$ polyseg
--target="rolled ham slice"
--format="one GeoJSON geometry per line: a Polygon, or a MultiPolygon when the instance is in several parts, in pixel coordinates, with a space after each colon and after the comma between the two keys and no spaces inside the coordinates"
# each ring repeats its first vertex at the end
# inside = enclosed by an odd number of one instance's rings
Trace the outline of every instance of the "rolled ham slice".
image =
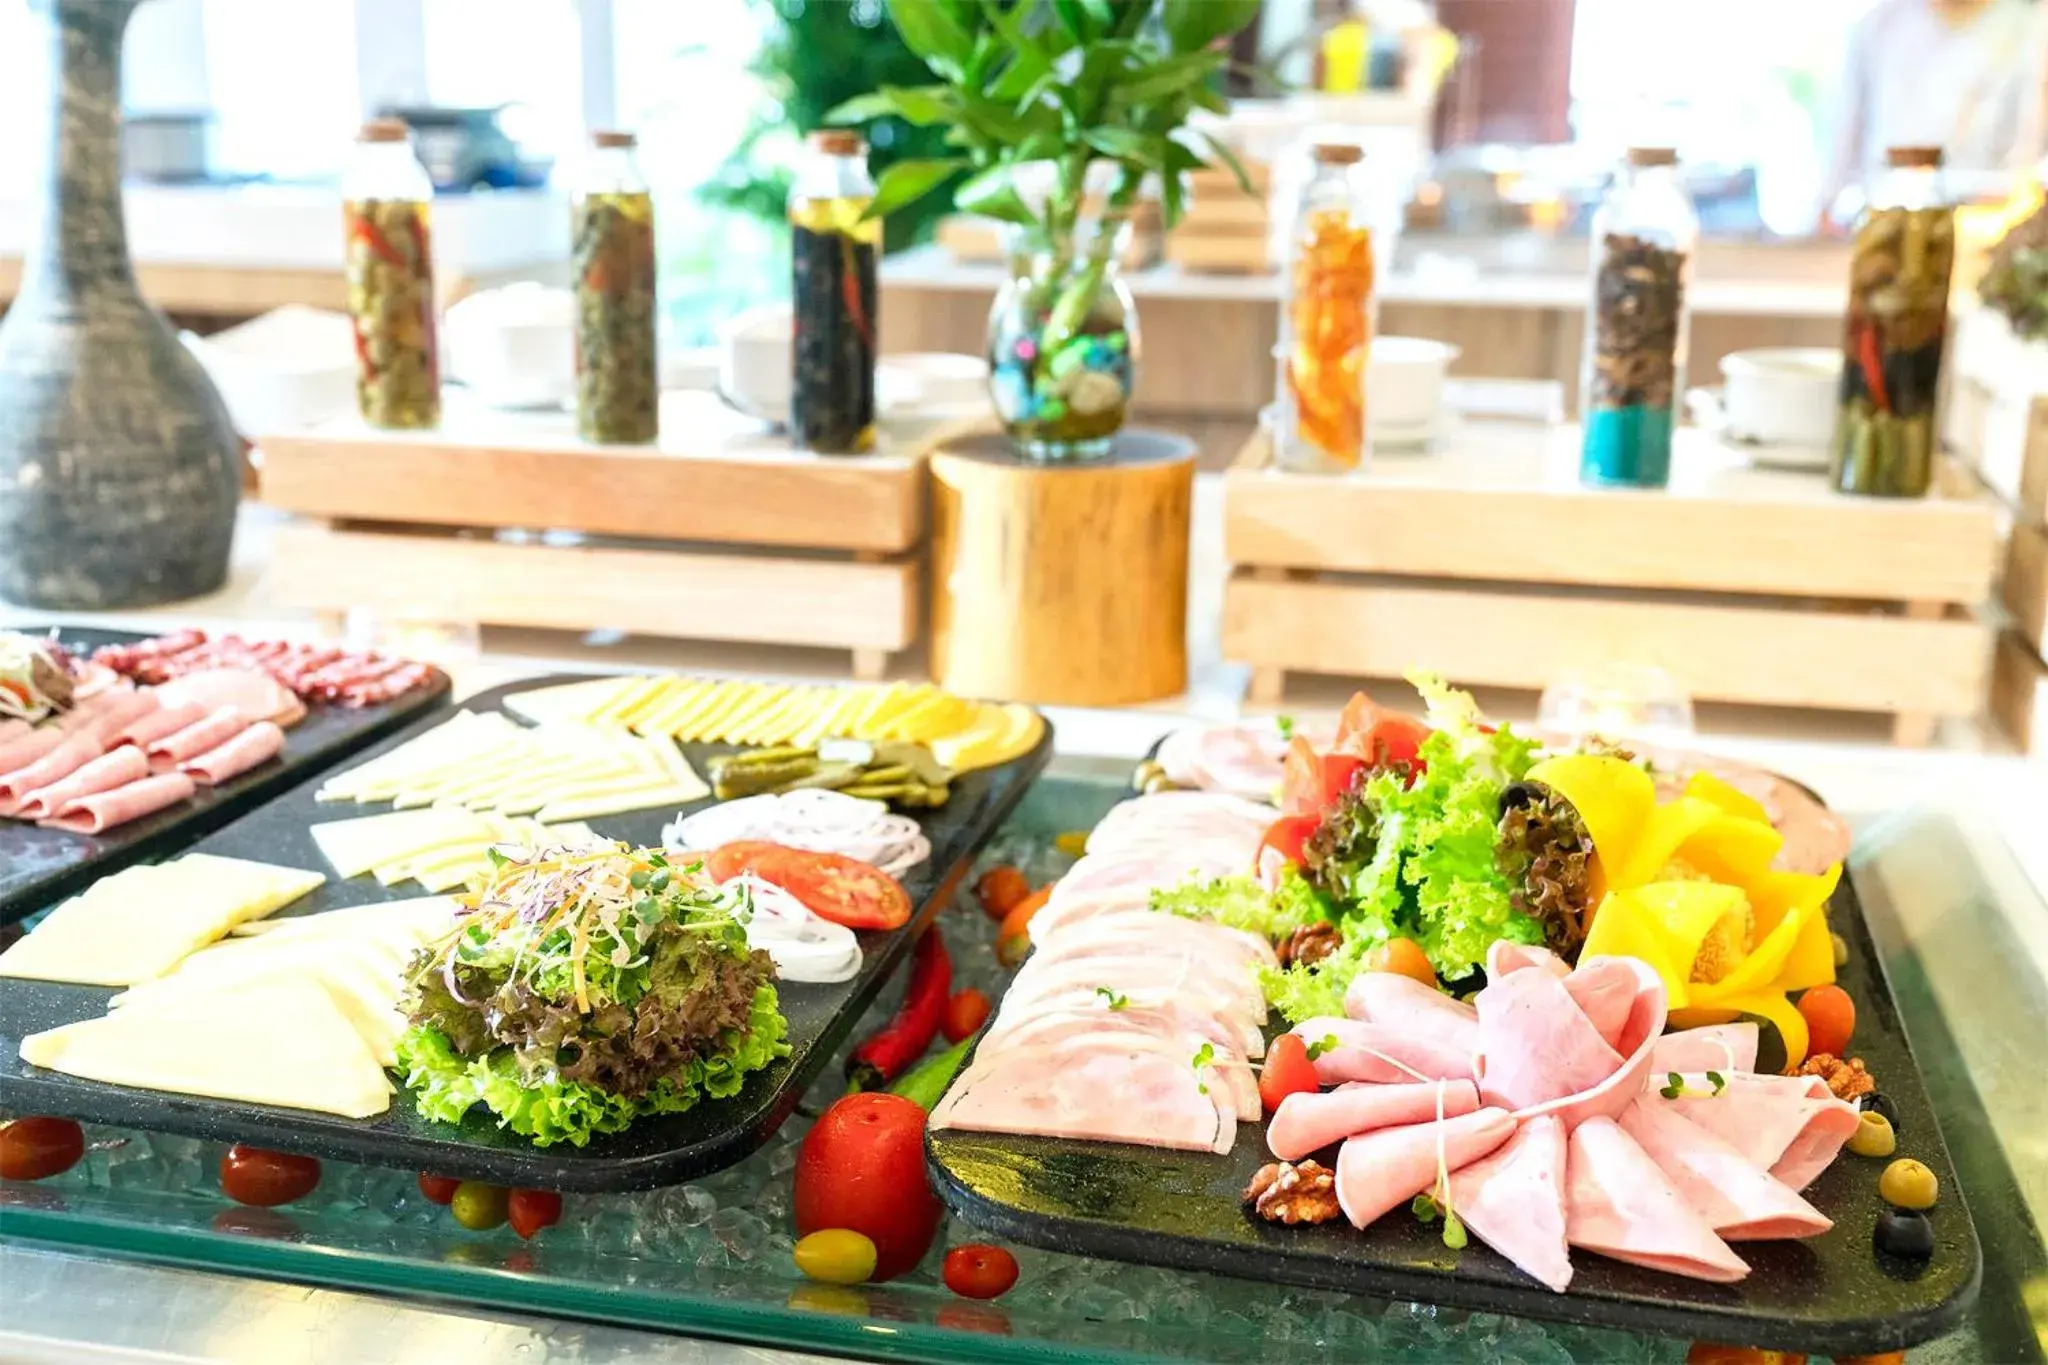
{"type": "Polygon", "coordinates": [[[1652,1051],[1650,1074],[1654,1077],[1672,1072],[1691,1073],[1719,1072],[1725,1074],[1754,1071],[1759,1043],[1759,1025],[1752,1021],[1739,1021],[1725,1024],[1704,1026],[1665,1035],[1658,1039],[1652,1051]]]}
{"type": "Polygon", "coordinates": [[[1433,1121],[1380,1130],[1346,1140],[1339,1152],[1335,1180],[1340,1208],[1355,1228],[1364,1228],[1385,1213],[1426,1190],[1438,1179],[1440,1149],[1446,1167],[1453,1172],[1499,1148],[1512,1135],[1517,1123],[1507,1111],[1489,1107],[1438,1123],[1433,1121]]]}
{"type": "Polygon", "coordinates": [[[1268,1126],[1268,1146],[1275,1158],[1295,1162],[1333,1143],[1380,1129],[1436,1120],[1441,1090],[1441,1115],[1449,1119],[1473,1112],[1480,1106],[1477,1088],[1469,1081],[1378,1085],[1348,1085],[1329,1092],[1290,1094],[1283,1100],[1268,1126]]]}
{"type": "Polygon", "coordinates": [[[1324,1050],[1312,1061],[1319,1081],[1326,1085],[1344,1082],[1396,1083],[1476,1078],[1474,1054],[1438,1037],[1340,1017],[1317,1017],[1304,1022],[1291,1030],[1312,1047],[1324,1043],[1324,1050]],[[1327,1045],[1330,1038],[1337,1040],[1334,1047],[1327,1045]]]}
{"type": "MultiPolygon", "coordinates": [[[[1620,1068],[1590,1088],[1517,1111],[1517,1118],[1527,1119],[1541,1113],[1556,1113],[1568,1132],[1592,1116],[1614,1117],[1631,1104],[1644,1088],[1655,1042],[1665,1023],[1667,999],[1663,983],[1649,964],[1630,958],[1581,960],[1580,969],[1607,960],[1625,962],[1637,977],[1638,989],[1620,1038],[1624,1060],[1620,1068]]],[[[1480,1083],[1484,1100],[1494,1058],[1487,1057],[1488,1074],[1480,1083]]],[[[1539,1058],[1524,1065],[1542,1065],[1539,1058]]]]}
{"type": "Polygon", "coordinates": [[[1650,1269],[1718,1283],[1731,1283],[1746,1277],[1749,1268],[1684,1199],[1640,1145],[1610,1117],[1594,1115],[1570,1131],[1567,1155],[1567,1239],[1570,1245],[1650,1269]]]}
{"type": "Polygon", "coordinates": [[[93,835],[189,799],[197,789],[192,780],[181,773],[172,772],[152,775],[102,793],[72,799],[54,815],[38,822],[40,826],[93,835]]]}
{"type": "Polygon", "coordinates": [[[0,743],[0,782],[14,773],[44,757],[66,741],[67,733],[56,727],[28,729],[0,743]]]}
{"type": "Polygon", "coordinates": [[[104,750],[97,736],[89,731],[68,735],[35,760],[0,778],[0,815],[11,814],[20,801],[30,793],[62,779],[100,754],[104,750]]]}
{"type": "Polygon", "coordinates": [[[1478,1011],[1471,1005],[1406,976],[1391,972],[1361,971],[1346,992],[1344,1005],[1347,1016],[1412,1034],[1431,1035],[1467,1054],[1479,1050],[1478,1011]]]}
{"type": "Polygon", "coordinates": [[[1471,1233],[1531,1276],[1557,1292],[1566,1291],[1574,1271],[1569,1259],[1565,1198],[1568,1142],[1560,1120],[1545,1114],[1521,1124],[1511,1139],[1495,1152],[1453,1173],[1450,1183],[1452,1208],[1471,1233]]]}
{"type": "MultiPolygon", "coordinates": [[[[1091,1006],[1051,1012],[1033,1012],[1014,1021],[1001,1017],[976,1047],[976,1059],[992,1059],[1007,1051],[1026,1048],[1067,1047],[1076,1040],[1099,1040],[1101,1035],[1114,1035],[1116,1046],[1147,1047],[1179,1059],[1192,1059],[1207,1036],[1189,1030],[1180,1016],[1170,1011],[1129,1007],[1113,1011],[1105,1008],[1099,999],[1091,1006]]],[[[1263,1113],[1255,1074],[1244,1057],[1208,1038],[1212,1049],[1211,1069],[1230,1095],[1239,1121],[1257,1122],[1263,1113]]]]}
{"type": "Polygon", "coordinates": [[[195,703],[186,703],[175,706],[158,706],[103,734],[109,750],[124,744],[133,744],[146,749],[149,745],[205,718],[209,712],[195,703]]]}
{"type": "MultiPolygon", "coordinates": [[[[1795,1191],[1803,1189],[1829,1165],[1861,1120],[1856,1106],[1835,1098],[1821,1078],[1759,1075],[1724,1075],[1725,1088],[1719,1095],[1668,1100],[1652,1095],[1651,1102],[1671,1106],[1687,1119],[1722,1138],[1752,1164],[1767,1171],[1795,1191]]],[[[1688,1089],[1711,1090],[1711,1084],[1704,1075],[1684,1076],[1688,1089]]]]}
{"type": "Polygon", "coordinates": [[[26,720],[16,717],[0,718],[0,752],[4,752],[6,743],[30,732],[34,727],[26,720]]]}
{"type": "Polygon", "coordinates": [[[1619,1125],[1651,1158],[1685,1200],[1725,1241],[1803,1238],[1827,1231],[1833,1224],[1784,1183],[1772,1177],[1715,1134],[1646,1096],[1621,1113],[1619,1125]]]}
{"type": "Polygon", "coordinates": [[[216,785],[267,762],[280,752],[285,742],[284,730],[271,721],[260,721],[242,730],[217,747],[181,763],[178,770],[200,785],[216,785]]]}
{"type": "Polygon", "coordinates": [[[106,749],[116,747],[116,736],[131,723],[160,709],[160,699],[152,689],[135,689],[105,694],[88,724],[77,727],[80,734],[90,730],[106,749]]]}
{"type": "Polygon", "coordinates": [[[19,819],[40,820],[53,815],[72,799],[110,790],[149,775],[149,765],[141,750],[132,745],[124,745],[87,762],[59,781],[29,793],[17,803],[14,813],[19,819]]]}
{"type": "Polygon", "coordinates": [[[1236,1113],[1219,1086],[1207,1089],[1186,1057],[1168,1056],[1140,1047],[1120,1049],[1104,1043],[1081,1049],[1019,1049],[985,1061],[977,1057],[930,1114],[929,1127],[1064,1137],[1226,1153],[1235,1139],[1236,1113]]]}
{"type": "Polygon", "coordinates": [[[149,744],[145,750],[154,770],[163,771],[173,770],[186,761],[217,748],[249,726],[253,718],[231,706],[220,706],[207,714],[204,718],[149,744]]]}
{"type": "Polygon", "coordinates": [[[1534,968],[1524,968],[1493,980],[1477,996],[1479,1047],[1485,1059],[1481,1090],[1486,1101],[1515,1111],[1588,1091],[1619,1071],[1624,1059],[1601,1035],[1561,978],[1534,968]]]}
{"type": "Polygon", "coordinates": [[[1563,978],[1566,989],[1599,1035],[1611,1047],[1619,1049],[1639,987],[1638,975],[1623,959],[1601,958],[1592,960],[1563,978]]]}

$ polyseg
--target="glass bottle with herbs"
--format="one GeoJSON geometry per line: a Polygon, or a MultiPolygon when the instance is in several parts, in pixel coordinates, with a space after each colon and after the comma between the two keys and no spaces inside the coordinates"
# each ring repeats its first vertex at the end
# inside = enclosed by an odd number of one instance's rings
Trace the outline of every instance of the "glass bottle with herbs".
{"type": "Polygon", "coordinates": [[[1837,416],[1832,453],[1832,482],[1839,491],[1899,497],[1922,497],[1931,485],[1936,447],[1935,412],[1954,250],[1954,222],[1939,181],[1940,150],[1932,147],[1894,147],[1888,151],[1888,166],[1872,183],[1868,207],[1855,232],[1837,416]]]}
{"type": "Polygon", "coordinates": [[[579,434],[589,442],[638,443],[655,440],[658,426],[657,289],[652,198],[634,160],[635,137],[627,132],[594,132],[593,147],[574,202],[572,242],[576,303],[576,409],[579,434]]]}
{"type": "Polygon", "coordinates": [[[430,229],[432,182],[412,148],[408,126],[399,119],[379,118],[364,124],[342,183],[346,230],[346,282],[357,362],[358,407],[364,420],[375,427],[404,429],[433,428],[440,418],[439,372],[430,229]]]}
{"type": "Polygon", "coordinates": [[[789,198],[793,264],[792,435],[798,445],[823,453],[855,453],[871,449],[875,440],[875,373],[877,350],[877,268],[882,222],[865,216],[876,189],[865,165],[866,145],[858,135],[842,129],[812,133],[789,198]]]}
{"type": "Polygon", "coordinates": [[[1314,171],[1303,191],[1290,248],[1289,294],[1282,319],[1280,414],[1276,435],[1276,461],[1284,468],[1338,473],[1363,467],[1367,456],[1367,372],[1374,325],[1375,256],[1369,209],[1355,173],[1363,151],[1353,144],[1327,143],[1313,148],[1314,171]]]}
{"type": "Polygon", "coordinates": [[[1660,488],[1668,482],[1677,397],[1684,391],[1690,270],[1699,235],[1698,217],[1671,148],[1633,147],[1594,215],[1591,226],[1592,293],[1582,365],[1581,412],[1583,426],[1582,483],[1660,488]]]}

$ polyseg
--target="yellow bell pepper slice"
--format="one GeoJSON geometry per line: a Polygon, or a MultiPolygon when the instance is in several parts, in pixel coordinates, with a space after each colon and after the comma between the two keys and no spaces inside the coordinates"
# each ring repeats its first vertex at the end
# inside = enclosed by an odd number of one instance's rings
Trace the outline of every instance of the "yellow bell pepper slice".
{"type": "Polygon", "coordinates": [[[1609,866],[1615,888],[1625,888],[1646,885],[1659,879],[1667,863],[1709,826],[1723,817],[1713,804],[1682,796],[1673,802],[1655,807],[1645,822],[1635,844],[1627,850],[1618,875],[1609,866]]]}
{"type": "Polygon", "coordinates": [[[1747,886],[1766,876],[1783,845],[1783,838],[1773,827],[1717,810],[1713,818],[1700,825],[1679,851],[1679,855],[1699,871],[1719,882],[1747,886]]]}
{"type": "Polygon", "coordinates": [[[1685,794],[1715,805],[1728,814],[1744,820],[1769,826],[1771,822],[1767,812],[1761,804],[1722,779],[1702,770],[1693,774],[1688,781],[1685,794]]]}
{"type": "Polygon", "coordinates": [[[1571,754],[1547,760],[1531,768],[1527,779],[1550,787],[1570,803],[1584,823],[1594,848],[1594,863],[1600,868],[1607,886],[1617,888],[1616,871],[1626,863],[1628,852],[1637,842],[1656,805],[1655,788],[1649,776],[1634,764],[1607,756],[1571,754]]]}
{"type": "Polygon", "coordinates": [[[1739,908],[1743,894],[1737,888],[1705,882],[1661,882],[1609,894],[1595,918],[1580,958],[1596,955],[1634,956],[1650,964],[1664,982],[1670,1004],[1675,1008],[1697,998],[1698,986],[1687,979],[1705,936],[1721,918],[1739,908]]]}

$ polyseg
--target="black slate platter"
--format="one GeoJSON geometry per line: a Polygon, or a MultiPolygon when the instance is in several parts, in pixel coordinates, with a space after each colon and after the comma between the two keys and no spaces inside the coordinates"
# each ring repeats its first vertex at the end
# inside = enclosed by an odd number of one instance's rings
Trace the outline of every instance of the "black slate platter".
{"type": "MultiPolygon", "coordinates": [[[[0,980],[0,1109],[81,1119],[482,1180],[562,1191],[640,1190],[679,1182],[728,1166],[752,1152],[781,1124],[911,946],[916,931],[946,904],[980,846],[993,834],[1052,755],[1050,726],[1038,746],[1008,764],[960,775],[944,808],[918,813],[934,852],[902,880],[914,906],[912,922],[900,930],[859,934],[864,960],[858,975],[839,985],[777,983],[792,1054],[749,1076],[740,1093],[675,1114],[639,1120],[623,1133],[595,1138],[584,1149],[563,1145],[540,1148],[505,1130],[479,1105],[457,1126],[420,1117],[402,1088],[385,1115],[365,1120],[104,1085],[29,1066],[17,1054],[23,1035],[104,1013],[111,992],[100,988],[0,980]]],[[[194,850],[330,872],[308,831],[316,823],[384,812],[389,805],[317,804],[318,777],[302,784],[197,844],[194,850]]],[[[368,874],[326,884],[279,914],[296,915],[421,894],[410,882],[387,890],[368,874]]],[[[587,820],[603,836],[659,846],[662,827],[677,814],[672,806],[587,820]]],[[[510,694],[576,678],[535,678],[477,695],[463,703],[470,710],[498,710],[510,694]]],[[[414,724],[363,756],[372,757],[445,720],[437,716],[414,724]]],[[[733,746],[689,744],[684,751],[701,774],[706,757],[733,746]]],[[[716,804],[708,797],[685,810],[716,804]]]]}
{"type": "MultiPolygon", "coordinates": [[[[285,748],[277,759],[216,787],[204,787],[187,801],[93,837],[47,828],[0,818],[0,925],[10,924],[87,885],[90,881],[137,862],[163,857],[210,832],[310,774],[324,770],[417,717],[445,704],[449,680],[437,671],[430,683],[384,705],[360,708],[310,704],[305,718],[287,732],[285,748]]],[[[66,627],[57,630],[58,641],[79,651],[150,638],[138,633],[66,627]]]]}
{"type": "MultiPolygon", "coordinates": [[[[1835,1227],[1806,1242],[1739,1242],[1734,1249],[1752,1268],[1741,1284],[1717,1285],[1641,1269],[1574,1249],[1570,1291],[1556,1294],[1474,1239],[1461,1253],[1443,1247],[1439,1232],[1397,1209],[1361,1232],[1344,1222],[1290,1228],[1249,1217],[1239,1197],[1268,1155],[1262,1127],[1241,1126],[1233,1152],[1224,1156],[1103,1143],[946,1130],[927,1133],[927,1164],[943,1200],[965,1219],[1007,1239],[1072,1253],[1484,1311],[1833,1356],[1891,1351],[1942,1335],[1976,1302],[1982,1270],[1978,1240],[1854,889],[1846,878],[1830,908],[1831,924],[1849,943],[1849,960],[1837,978],[1858,1005],[1852,1054],[1862,1058],[1900,1114],[1897,1156],[1917,1158],[1936,1172],[1943,1196],[1932,1217],[1938,1246],[1930,1262],[1915,1264],[1874,1255],[1871,1233],[1882,1210],[1876,1184],[1885,1162],[1844,1153],[1802,1193],[1835,1227]]],[[[1334,1147],[1317,1158],[1334,1167],[1334,1147]]]]}

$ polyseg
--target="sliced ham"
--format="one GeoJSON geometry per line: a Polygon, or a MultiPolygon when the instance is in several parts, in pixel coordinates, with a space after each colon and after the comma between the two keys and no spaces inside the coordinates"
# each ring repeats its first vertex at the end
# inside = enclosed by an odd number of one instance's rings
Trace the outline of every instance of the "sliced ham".
{"type": "Polygon", "coordinates": [[[1290,1094],[1282,1102],[1268,1126],[1267,1141],[1272,1154],[1282,1161],[1296,1161],[1341,1140],[1385,1128],[1434,1121],[1440,1114],[1447,1119],[1470,1113],[1480,1107],[1477,1089],[1469,1080],[1375,1085],[1346,1085],[1334,1091],[1290,1094]]]}
{"type": "Polygon", "coordinates": [[[4,752],[5,743],[28,733],[33,727],[29,721],[18,717],[0,718],[0,752],[4,752]]]}
{"type": "Polygon", "coordinates": [[[260,721],[242,730],[217,747],[182,762],[178,769],[200,785],[216,785],[269,761],[281,751],[285,742],[284,730],[271,721],[260,721]]]}
{"type": "Polygon", "coordinates": [[[1450,1183],[1452,1208],[1470,1232],[1525,1272],[1558,1293],[1566,1290],[1573,1275],[1567,1240],[1566,1194],[1567,1142],[1562,1123],[1555,1116],[1543,1115],[1520,1124],[1510,1141],[1491,1154],[1453,1173],[1450,1183]]]}
{"type": "Polygon", "coordinates": [[[1127,1007],[1110,1011],[1098,997],[1095,1007],[1051,1012],[1036,1012],[1013,1023],[999,1019],[976,1047],[976,1059],[992,1058],[1017,1049],[1061,1047],[1101,1037],[1113,1039],[1114,1047],[1143,1046],[1190,1063],[1205,1042],[1210,1043],[1213,1072],[1228,1091],[1240,1121],[1257,1122],[1262,1113],[1256,1077],[1245,1057],[1187,1029],[1181,1018],[1167,1011],[1127,1007]]]}
{"type": "Polygon", "coordinates": [[[1645,1095],[1620,1115],[1620,1127],[1650,1156],[1681,1196],[1724,1240],[1730,1241],[1799,1238],[1825,1233],[1833,1224],[1786,1184],[1768,1174],[1717,1135],[1645,1095]]]}
{"type": "MultiPolygon", "coordinates": [[[[1281,786],[1288,742],[1270,722],[1231,725],[1186,727],[1169,734],[1160,744],[1156,759],[1171,780],[1183,786],[1265,800],[1272,799],[1281,786]]],[[[1319,750],[1328,746],[1330,734],[1309,738],[1319,750]]]]}
{"type": "Polygon", "coordinates": [[[1546,949],[1502,939],[1495,942],[1489,948],[1486,966],[1488,980],[1495,980],[1512,972],[1532,967],[1561,978],[1569,974],[1572,969],[1563,959],[1546,949]]]}
{"type": "Polygon", "coordinates": [[[1747,1275],[1749,1268],[1684,1199],[1640,1145],[1609,1116],[1593,1116],[1570,1131],[1567,1156],[1567,1237],[1570,1245],[1650,1269],[1718,1283],[1733,1283],[1747,1275]]]}
{"type": "Polygon", "coordinates": [[[1076,1056],[1057,1048],[1017,1050],[974,1061],[931,1112],[930,1128],[1041,1135],[1227,1153],[1234,1142],[1237,1124],[1234,1110],[1220,1087],[1207,1087],[1186,1058],[1173,1058],[1137,1045],[1120,1050],[1098,1046],[1076,1056]]]}
{"type": "Polygon", "coordinates": [[[171,770],[188,760],[217,748],[249,726],[253,718],[231,706],[223,705],[209,712],[204,718],[149,744],[144,751],[157,771],[171,770]]]}
{"type": "Polygon", "coordinates": [[[1205,955],[1236,964],[1248,972],[1279,965],[1270,943],[1257,936],[1210,922],[1159,912],[1146,911],[1092,920],[1044,941],[1040,951],[1064,958],[1096,957],[1148,952],[1205,955]]]}
{"type": "MultiPolygon", "coordinates": [[[[1034,959],[1014,977],[1011,995],[1022,985],[1033,991],[1082,985],[1092,992],[1098,986],[1128,996],[1150,987],[1185,993],[1206,1008],[1222,1007],[1263,1022],[1265,999],[1256,975],[1227,962],[1184,950],[1150,953],[1134,952],[1069,959],[1034,959]]],[[[1027,993],[1019,1005],[1032,998],[1027,993]]]]}
{"type": "MultiPolygon", "coordinates": [[[[1861,1120],[1856,1106],[1835,1098],[1821,1078],[1737,1074],[1724,1076],[1724,1090],[1718,1095],[1667,1100],[1655,1095],[1652,1102],[1672,1106],[1687,1119],[1722,1138],[1752,1164],[1764,1169],[1795,1191],[1803,1189],[1829,1165],[1861,1120]]],[[[1704,1075],[1682,1075],[1689,1090],[1711,1091],[1711,1083],[1704,1075]]]]}
{"type": "Polygon", "coordinates": [[[1068,930],[1099,920],[1110,920],[1151,913],[1146,895],[1139,892],[1131,894],[1107,894],[1097,897],[1076,897],[1057,905],[1051,900],[1028,920],[1027,932],[1034,945],[1042,945],[1068,930]]]}
{"type": "MultiPolygon", "coordinates": [[[[1138,986],[1121,992],[1128,1009],[1166,1012],[1175,1016],[1189,1033],[1242,1057],[1259,1057],[1264,1052],[1264,1035],[1259,1023],[1243,1011],[1230,1006],[1214,1007],[1212,1003],[1169,986],[1138,986]]],[[[1055,989],[1030,989],[1026,996],[1017,996],[1015,987],[1006,993],[994,1027],[1002,1027],[1009,1015],[1021,1020],[1035,1014],[1104,1008],[1107,1002],[1093,984],[1070,983],[1055,989]]]]}
{"type": "Polygon", "coordinates": [[[1637,973],[1625,960],[1617,958],[1595,958],[1563,978],[1565,988],[1602,1040],[1619,1051],[1640,983],[1637,973]]]}
{"type": "Polygon", "coordinates": [[[1400,1083],[1412,1081],[1469,1080],[1475,1079],[1475,1056],[1455,1043],[1429,1033],[1418,1033],[1340,1017],[1316,1017],[1292,1029],[1312,1047],[1320,1043],[1325,1047],[1312,1062],[1319,1081],[1326,1085],[1344,1082],[1400,1083]],[[1327,1044],[1334,1037],[1335,1047],[1327,1044]]]}
{"type": "Polygon", "coordinates": [[[115,747],[117,737],[130,724],[159,710],[161,706],[159,697],[152,689],[134,689],[104,694],[89,723],[78,727],[78,733],[84,733],[89,729],[106,749],[115,747]]]}
{"type": "Polygon", "coordinates": [[[1464,1052],[1475,1053],[1479,1045],[1478,1015],[1475,1007],[1407,976],[1389,972],[1361,971],[1346,992],[1344,1004],[1347,1016],[1409,1033],[1433,1035],[1464,1052]]]}
{"type": "Polygon", "coordinates": [[[93,835],[176,804],[191,797],[196,789],[191,779],[180,773],[165,773],[152,775],[102,793],[71,799],[52,816],[38,822],[40,826],[93,835]]]}
{"type": "Polygon", "coordinates": [[[288,689],[270,675],[255,668],[222,667],[190,672],[164,683],[156,689],[164,705],[198,704],[210,712],[231,708],[248,720],[270,719],[288,727],[304,716],[304,704],[288,689]]]}
{"type": "Polygon", "coordinates": [[[0,743],[0,781],[4,781],[14,773],[41,759],[66,742],[69,735],[64,731],[53,726],[28,730],[0,743]]]}
{"type": "Polygon", "coordinates": [[[149,775],[149,765],[141,750],[132,745],[126,745],[90,760],[62,779],[25,795],[14,807],[15,817],[26,820],[42,820],[54,814],[72,799],[110,790],[149,775]]]}
{"type": "MultiPolygon", "coordinates": [[[[1517,1116],[1526,1119],[1540,1113],[1555,1113],[1569,1131],[1592,1116],[1615,1117],[1636,1099],[1648,1076],[1653,1048],[1666,1020],[1666,992],[1653,967],[1634,959],[1620,958],[1636,974],[1639,987],[1620,1037],[1624,1059],[1619,1069],[1589,1088],[1519,1110],[1517,1116]]],[[[1484,1099],[1494,1058],[1486,1057],[1487,1074],[1480,1082],[1484,1099]]],[[[1607,959],[1595,958],[1581,961],[1580,969],[1607,959]]],[[[1524,1064],[1541,1066],[1541,1058],[1524,1064]]]]}
{"type": "Polygon", "coordinates": [[[103,747],[96,735],[88,731],[67,736],[36,759],[0,778],[0,815],[11,814],[20,801],[30,793],[63,779],[103,752],[103,747]]]}
{"type": "Polygon", "coordinates": [[[1480,1091],[1487,1102],[1517,1111],[1588,1091],[1620,1070],[1624,1058],[1604,1039],[1566,986],[1566,980],[1537,969],[1522,969],[1494,979],[1476,996],[1479,1048],[1485,1059],[1480,1091]]]}
{"type": "Polygon", "coordinates": [[[1517,1123],[1507,1111],[1491,1107],[1453,1118],[1382,1129],[1346,1140],[1340,1149],[1334,1179],[1340,1207],[1354,1227],[1363,1229],[1386,1212],[1413,1199],[1437,1182],[1440,1154],[1444,1166],[1453,1172],[1499,1148],[1512,1135],[1517,1123]]]}
{"type": "Polygon", "coordinates": [[[102,734],[109,749],[132,743],[145,749],[152,743],[204,719],[208,712],[196,703],[186,703],[175,706],[159,706],[102,734]]]}
{"type": "Polygon", "coordinates": [[[1147,905],[1152,889],[1174,887],[1191,880],[1204,881],[1246,869],[1233,853],[1217,854],[1214,850],[1181,845],[1162,850],[1091,854],[1080,859],[1055,885],[1047,901],[1047,909],[1078,899],[1108,897],[1135,899],[1147,905]]]}
{"type": "Polygon", "coordinates": [[[1753,1021],[1738,1021],[1732,1023],[1704,1026],[1665,1035],[1658,1039],[1652,1050],[1650,1073],[1653,1077],[1673,1072],[1690,1073],[1719,1072],[1725,1074],[1754,1071],[1759,1043],[1759,1025],[1753,1021]]]}

